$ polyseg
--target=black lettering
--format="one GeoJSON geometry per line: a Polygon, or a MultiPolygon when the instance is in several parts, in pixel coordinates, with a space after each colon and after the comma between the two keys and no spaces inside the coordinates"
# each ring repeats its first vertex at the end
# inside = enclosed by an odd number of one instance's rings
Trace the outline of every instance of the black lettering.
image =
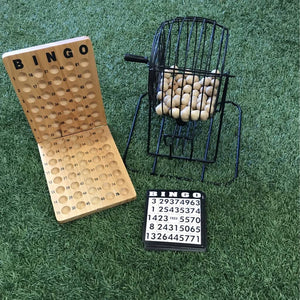
{"type": "Polygon", "coordinates": [[[56,61],[56,56],[54,51],[50,52],[52,53],[46,52],[46,56],[49,63],[52,61],[50,60],[55,61],[56,61]]]}
{"type": "Polygon", "coordinates": [[[73,57],[73,54],[71,49],[69,48],[65,48],[63,52],[63,53],[65,57],[65,58],[69,58],[73,57]]]}
{"type": "Polygon", "coordinates": [[[81,45],[79,48],[79,52],[83,55],[87,54],[88,52],[88,47],[85,45],[81,45]]]}
{"type": "Polygon", "coordinates": [[[16,59],[14,60],[13,61],[14,65],[17,70],[20,69],[22,69],[24,66],[21,60],[22,59],[16,59]]]}
{"type": "Polygon", "coordinates": [[[35,55],[32,56],[35,66],[36,65],[38,65],[38,63],[37,59],[35,55]]]}

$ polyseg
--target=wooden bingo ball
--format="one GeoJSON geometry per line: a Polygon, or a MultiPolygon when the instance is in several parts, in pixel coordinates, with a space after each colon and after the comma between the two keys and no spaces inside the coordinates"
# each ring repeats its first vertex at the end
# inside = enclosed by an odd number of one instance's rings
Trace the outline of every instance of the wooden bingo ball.
{"type": "Polygon", "coordinates": [[[183,93],[191,93],[192,89],[192,86],[188,84],[186,84],[183,88],[183,93]]]}
{"type": "Polygon", "coordinates": [[[169,110],[169,108],[165,103],[161,103],[157,105],[155,109],[156,113],[159,115],[167,114],[169,110]]]}
{"type": "Polygon", "coordinates": [[[180,109],[175,107],[174,107],[170,109],[169,114],[170,116],[176,119],[178,119],[180,115],[180,109]]]}
{"type": "Polygon", "coordinates": [[[181,109],[180,115],[181,119],[185,122],[188,122],[190,116],[191,108],[190,106],[186,106],[182,111],[181,109]]]}
{"type": "Polygon", "coordinates": [[[181,99],[181,104],[184,105],[188,105],[189,101],[190,103],[191,95],[186,93],[184,94],[183,95],[181,99]]]}
{"type": "Polygon", "coordinates": [[[200,111],[198,110],[192,110],[191,113],[191,120],[195,121],[199,120],[200,116],[200,111]]]}

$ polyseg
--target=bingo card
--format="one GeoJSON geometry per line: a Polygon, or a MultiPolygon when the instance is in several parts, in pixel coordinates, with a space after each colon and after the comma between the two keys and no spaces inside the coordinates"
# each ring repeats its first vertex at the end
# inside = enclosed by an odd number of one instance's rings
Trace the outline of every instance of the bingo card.
{"type": "Polygon", "coordinates": [[[157,190],[149,190],[147,194],[143,239],[146,250],[166,250],[189,251],[206,251],[206,237],[205,202],[205,194],[200,191],[157,190]]]}

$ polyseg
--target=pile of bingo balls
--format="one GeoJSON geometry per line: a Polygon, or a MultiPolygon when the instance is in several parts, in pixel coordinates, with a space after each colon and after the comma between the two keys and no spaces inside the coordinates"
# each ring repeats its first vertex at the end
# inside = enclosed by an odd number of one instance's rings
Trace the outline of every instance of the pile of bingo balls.
{"type": "MultiPolygon", "coordinates": [[[[183,74],[177,71],[177,66],[171,66],[170,69],[165,69],[161,75],[161,79],[159,83],[159,90],[156,96],[157,99],[160,103],[156,106],[155,110],[158,115],[168,115],[176,119],[180,119],[185,122],[191,120],[195,121],[200,120],[204,121],[211,117],[214,113],[217,99],[218,89],[220,83],[217,76],[208,76],[201,79],[190,71],[187,71],[183,74]]],[[[212,70],[211,74],[220,74],[220,70],[212,70]]]]}

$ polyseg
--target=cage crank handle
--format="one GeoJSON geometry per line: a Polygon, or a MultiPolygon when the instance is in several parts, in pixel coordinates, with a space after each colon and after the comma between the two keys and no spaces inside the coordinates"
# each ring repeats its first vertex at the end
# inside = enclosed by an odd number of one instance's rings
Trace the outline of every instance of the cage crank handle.
{"type": "Polygon", "coordinates": [[[127,53],[124,57],[125,61],[134,62],[141,63],[145,63],[146,65],[149,61],[147,57],[140,56],[127,53]]]}

